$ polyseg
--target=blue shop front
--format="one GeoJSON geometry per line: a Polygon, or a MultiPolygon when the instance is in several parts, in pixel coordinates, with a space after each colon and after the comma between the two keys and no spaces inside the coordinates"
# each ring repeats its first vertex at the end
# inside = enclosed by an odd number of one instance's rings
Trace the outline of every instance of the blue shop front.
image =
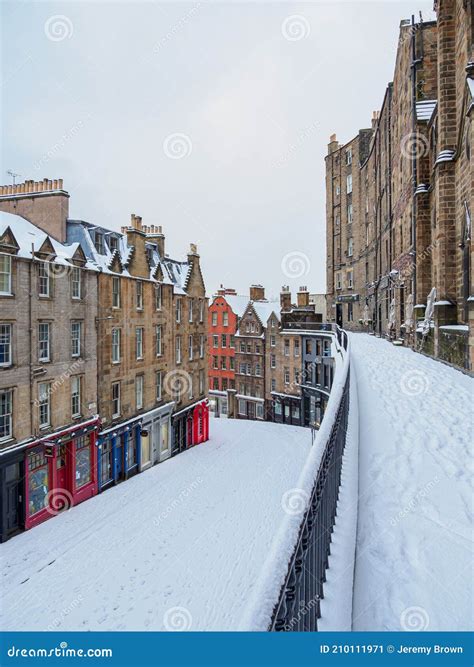
{"type": "Polygon", "coordinates": [[[102,491],[136,474],[140,468],[141,442],[142,423],[143,415],[104,430],[99,434],[98,447],[99,491],[102,491]]]}

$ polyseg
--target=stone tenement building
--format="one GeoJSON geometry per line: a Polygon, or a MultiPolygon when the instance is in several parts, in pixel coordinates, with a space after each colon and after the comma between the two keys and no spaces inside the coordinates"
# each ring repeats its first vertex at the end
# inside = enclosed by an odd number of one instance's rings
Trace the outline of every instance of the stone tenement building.
{"type": "Polygon", "coordinates": [[[387,86],[380,111],[373,114],[372,127],[360,130],[354,139],[343,145],[332,135],[326,159],[327,224],[327,287],[328,319],[352,330],[370,330],[455,364],[472,370],[474,355],[471,224],[474,186],[473,140],[474,68],[472,3],[461,0],[439,0],[436,4],[437,20],[429,22],[402,21],[393,82],[387,86]]]}
{"type": "MultiPolygon", "coordinates": [[[[266,300],[264,289],[261,285],[253,285],[242,315],[237,321],[237,328],[234,339],[235,390],[229,387],[226,391],[228,408],[226,415],[241,419],[258,419],[298,425],[318,425],[322,418],[333,379],[331,333],[324,330],[323,317],[310,302],[310,296],[306,287],[301,288],[297,295],[297,304],[292,304],[292,297],[288,287],[284,287],[280,295],[280,302],[266,300]],[[328,367],[328,372],[322,371],[323,365],[328,367]]],[[[217,299],[230,300],[237,298],[221,294],[217,299]]]]}
{"type": "Polygon", "coordinates": [[[165,239],[160,227],[142,225],[141,217],[132,215],[131,224],[118,232],[68,217],[69,196],[60,181],[44,181],[0,187],[0,516],[0,542],[51,517],[62,508],[77,503],[158,462],[208,438],[207,375],[207,303],[197,247],[192,245],[185,261],[171,260],[165,252],[165,239]]]}

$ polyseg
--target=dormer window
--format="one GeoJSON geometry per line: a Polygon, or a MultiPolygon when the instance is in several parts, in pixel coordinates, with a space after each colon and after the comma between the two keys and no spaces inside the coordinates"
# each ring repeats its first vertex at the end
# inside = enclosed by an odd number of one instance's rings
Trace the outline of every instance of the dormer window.
{"type": "Polygon", "coordinates": [[[102,232],[95,231],[95,239],[94,241],[97,252],[101,254],[104,254],[104,236],[102,232]]]}
{"type": "MultiPolygon", "coordinates": [[[[110,236],[109,239],[109,246],[111,253],[115,252],[118,248],[118,238],[114,236],[110,236]]],[[[96,249],[100,252],[99,247],[98,249],[96,244],[96,249]]]]}

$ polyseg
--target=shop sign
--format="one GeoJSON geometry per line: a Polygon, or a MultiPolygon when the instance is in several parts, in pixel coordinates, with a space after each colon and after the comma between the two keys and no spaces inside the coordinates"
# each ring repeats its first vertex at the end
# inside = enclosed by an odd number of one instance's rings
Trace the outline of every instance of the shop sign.
{"type": "Polygon", "coordinates": [[[337,303],[340,303],[355,302],[359,301],[359,295],[357,294],[351,294],[349,295],[341,295],[337,297],[337,303]]]}

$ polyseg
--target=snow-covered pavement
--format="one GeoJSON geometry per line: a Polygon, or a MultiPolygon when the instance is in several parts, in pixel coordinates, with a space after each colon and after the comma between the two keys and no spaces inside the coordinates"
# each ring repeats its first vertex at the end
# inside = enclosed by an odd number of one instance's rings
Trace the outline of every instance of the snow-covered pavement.
{"type": "Polygon", "coordinates": [[[351,335],[352,367],[357,382],[359,406],[359,502],[353,610],[353,630],[467,630],[473,628],[472,596],[473,480],[472,457],[473,428],[472,419],[474,380],[451,368],[404,348],[398,348],[385,341],[363,334],[351,335]]]}
{"type": "Polygon", "coordinates": [[[0,546],[1,579],[0,630],[231,630],[237,628],[256,582],[260,578],[273,542],[281,525],[298,506],[297,483],[311,448],[311,435],[308,429],[274,424],[228,420],[212,420],[210,441],[181,454],[62,514],[0,546]]]}

